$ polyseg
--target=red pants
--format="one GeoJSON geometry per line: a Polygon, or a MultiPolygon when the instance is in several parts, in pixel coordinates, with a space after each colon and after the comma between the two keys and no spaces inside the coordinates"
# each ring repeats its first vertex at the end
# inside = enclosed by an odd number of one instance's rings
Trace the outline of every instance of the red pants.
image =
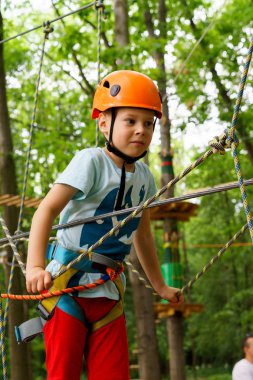
{"type": "MultiPolygon", "coordinates": [[[[44,334],[46,350],[46,354],[47,380],[80,380],[83,364],[83,358],[85,356],[88,380],[130,380],[129,373],[128,348],[125,320],[124,315],[104,326],[91,334],[82,322],[56,307],[52,318],[46,324],[44,328],[44,334]]],[[[109,312],[116,302],[105,298],[75,298],[82,309],[86,320],[90,324],[100,319],[109,312]]]]}

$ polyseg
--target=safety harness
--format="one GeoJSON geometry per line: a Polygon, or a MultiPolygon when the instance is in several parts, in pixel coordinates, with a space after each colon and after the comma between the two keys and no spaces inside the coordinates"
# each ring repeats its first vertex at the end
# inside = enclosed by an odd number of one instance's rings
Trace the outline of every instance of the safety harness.
{"type": "MultiPolygon", "coordinates": [[[[44,299],[39,304],[37,308],[41,316],[31,319],[15,327],[16,338],[18,343],[25,342],[29,342],[37,336],[43,333],[43,328],[46,322],[52,318],[56,306],[80,321],[92,332],[97,330],[121,316],[124,312],[123,308],[124,296],[124,288],[119,274],[123,271],[123,267],[122,263],[114,260],[104,255],[93,252],[90,257],[85,257],[55,279],[53,284],[49,291],[51,292],[58,290],[65,289],[71,281],[74,281],[74,277],[78,272],[101,273],[106,273],[111,272],[110,278],[114,282],[119,294],[119,299],[111,310],[101,319],[91,325],[87,323],[81,308],[71,295],[65,294],[44,299]]],[[[70,262],[76,259],[78,252],[76,252],[66,249],[57,243],[48,244],[47,257],[49,260],[56,259],[61,265],[61,269],[65,268],[70,262]]]]}

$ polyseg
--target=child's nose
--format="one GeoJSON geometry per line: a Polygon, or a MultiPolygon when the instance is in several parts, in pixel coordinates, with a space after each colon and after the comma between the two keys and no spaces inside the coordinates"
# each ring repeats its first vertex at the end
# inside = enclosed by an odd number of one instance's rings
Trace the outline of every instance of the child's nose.
{"type": "Polygon", "coordinates": [[[141,134],[143,134],[145,131],[145,127],[143,123],[139,123],[137,124],[136,133],[141,134]]]}

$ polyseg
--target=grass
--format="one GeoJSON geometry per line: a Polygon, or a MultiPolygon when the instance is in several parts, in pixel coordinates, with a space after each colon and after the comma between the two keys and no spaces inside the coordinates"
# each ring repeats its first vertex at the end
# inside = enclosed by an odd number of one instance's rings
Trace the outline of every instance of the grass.
{"type": "Polygon", "coordinates": [[[188,368],[187,375],[187,380],[231,380],[231,370],[228,368],[200,368],[196,370],[196,373],[194,377],[192,370],[188,368]]]}

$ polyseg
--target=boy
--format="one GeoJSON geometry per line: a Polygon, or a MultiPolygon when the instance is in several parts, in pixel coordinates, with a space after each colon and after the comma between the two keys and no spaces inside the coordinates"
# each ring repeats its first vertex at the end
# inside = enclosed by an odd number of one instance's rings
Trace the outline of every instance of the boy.
{"type": "MultiPolygon", "coordinates": [[[[61,212],[60,224],[88,216],[93,216],[125,208],[136,206],[152,196],[156,191],[154,180],[147,166],[138,160],[145,155],[151,141],[155,124],[155,118],[162,118],[160,93],[150,78],[138,72],[123,70],[111,73],[101,81],[96,90],[93,103],[92,118],[98,118],[99,128],[106,140],[106,147],[85,149],[78,153],[57,180],[54,185],[40,205],[33,218],[29,242],[26,280],[28,292],[38,293],[52,286],[51,276],[58,272],[67,256],[92,245],[124,217],[114,217],[58,231],[58,245],[55,249],[54,258],[45,270],[45,253],[54,218],[61,212]],[[59,259],[64,252],[64,259],[59,259]]],[[[129,374],[127,338],[123,310],[118,314],[106,319],[112,309],[120,304],[122,282],[125,287],[125,276],[121,274],[118,282],[108,281],[103,285],[91,290],[73,293],[64,304],[60,300],[54,309],[52,318],[45,324],[44,331],[48,380],[79,380],[81,375],[83,354],[85,356],[89,380],[129,380],[129,374]],[[73,315],[73,299],[82,313],[73,315]],[[102,322],[98,327],[97,321],[102,322]]],[[[162,298],[175,303],[183,303],[183,294],[178,301],[176,296],[178,289],[167,286],[162,277],[150,228],[149,210],[146,209],[96,249],[96,253],[113,260],[119,264],[129,252],[133,242],[140,261],[154,289],[162,298]]],[[[103,266],[86,263],[86,269],[76,271],[69,281],[68,286],[91,283],[101,277],[103,266]]]]}

